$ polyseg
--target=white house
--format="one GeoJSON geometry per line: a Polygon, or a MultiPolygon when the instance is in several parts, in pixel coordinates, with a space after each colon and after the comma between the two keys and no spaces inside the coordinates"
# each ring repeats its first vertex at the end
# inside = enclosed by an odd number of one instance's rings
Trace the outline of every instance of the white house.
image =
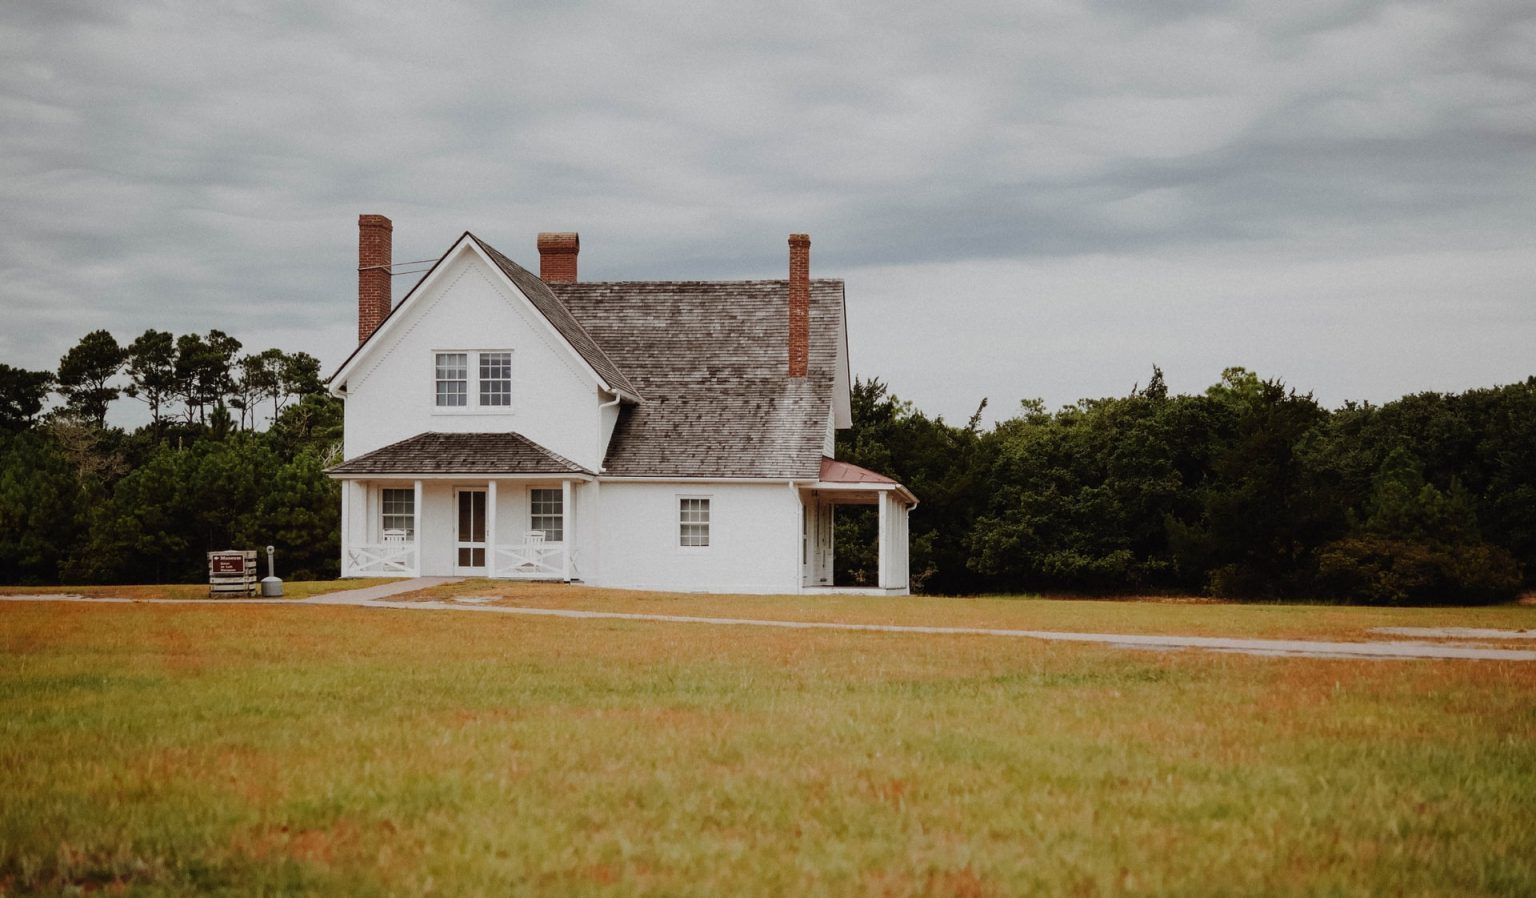
{"type": "Polygon", "coordinates": [[[342,576],[461,575],[576,581],[611,587],[723,592],[802,593],[833,591],[833,510],[843,504],[873,504],[879,508],[879,585],[858,590],[901,595],[908,591],[908,513],[917,500],[891,478],[834,459],[834,430],[852,424],[843,281],[809,278],[809,237],[791,235],[788,280],[579,282],[577,234],[539,234],[540,276],[534,275],[466,231],[398,305],[390,305],[391,222],[379,215],[359,219],[359,345],[331,378],[330,390],[345,401],[344,462],[329,470],[342,484],[342,576]]]}

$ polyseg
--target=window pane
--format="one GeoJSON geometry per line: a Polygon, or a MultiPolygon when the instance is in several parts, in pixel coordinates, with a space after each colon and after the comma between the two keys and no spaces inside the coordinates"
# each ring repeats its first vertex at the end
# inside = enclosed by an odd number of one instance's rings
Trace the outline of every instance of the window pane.
{"type": "Polygon", "coordinates": [[[482,406],[510,406],[511,386],[511,352],[486,352],[479,355],[479,401],[482,406]]]}
{"type": "Polygon", "coordinates": [[[710,500],[706,498],[684,498],[679,500],[679,518],[680,524],[679,537],[681,546],[690,547],[702,547],[710,545],[710,500]]]}
{"type": "Polygon", "coordinates": [[[437,406],[446,407],[458,407],[467,405],[468,353],[437,353],[435,359],[435,401],[437,406]]]}
{"type": "Polygon", "coordinates": [[[410,540],[414,538],[414,489],[382,489],[381,494],[381,528],[386,539],[395,538],[403,534],[403,539],[410,540]],[[400,531],[400,533],[392,533],[388,531],[400,531]]]}
{"type": "Polygon", "coordinates": [[[530,530],[538,530],[543,532],[547,541],[556,542],[563,542],[563,494],[561,489],[536,488],[530,490],[530,530]]]}

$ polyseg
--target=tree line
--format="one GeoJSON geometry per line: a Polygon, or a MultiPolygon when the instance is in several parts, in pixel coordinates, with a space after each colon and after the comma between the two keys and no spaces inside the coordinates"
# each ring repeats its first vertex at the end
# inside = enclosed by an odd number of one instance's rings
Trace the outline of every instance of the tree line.
{"type": "Polygon", "coordinates": [[[325,392],[315,357],[273,349],[242,354],[242,342],[220,331],[181,335],[150,329],[124,345],[105,329],[91,332],[68,350],[54,371],[33,371],[0,363],[0,583],[90,583],[193,582],[206,578],[206,551],[278,544],[281,575],[295,579],[336,577],[338,570],[338,488],[323,472],[340,452],[341,403],[325,392]],[[141,402],[150,422],[132,430],[108,425],[108,410],[123,399],[141,402]]]}
{"type": "MultiPolygon", "coordinates": [[[[922,500],[910,521],[913,586],[924,592],[1200,593],[1250,599],[1330,599],[1386,603],[1505,601],[1536,584],[1536,380],[1455,394],[1419,393],[1382,405],[1350,402],[1333,411],[1282,383],[1236,367],[1200,395],[1171,395],[1160,371],[1126,396],[1086,400],[1052,411],[1032,399],[990,428],[980,425],[985,402],[963,426],[926,415],[875,379],[858,379],[853,389],[853,428],[838,433],[838,457],[896,477],[922,500]]],[[[277,543],[283,575],[292,578],[335,577],[339,552],[339,494],[323,469],[340,460],[341,403],[325,392],[314,357],[272,349],[242,354],[241,342],[217,330],[200,335],[149,330],[125,345],[99,329],[68,349],[53,372],[0,365],[0,583],[194,582],[205,577],[205,551],[277,543]],[[150,423],[130,430],[108,425],[108,409],[124,399],[144,403],[150,423]]],[[[875,563],[873,517],[840,509],[836,549],[838,583],[872,582],[875,563]]]]}
{"type": "MultiPolygon", "coordinates": [[[[944,593],[1059,591],[1099,593],[1201,593],[1244,599],[1322,599],[1393,604],[1504,602],[1536,583],[1536,380],[1455,394],[1419,393],[1382,405],[1351,402],[1333,411],[1280,382],[1235,367],[1200,395],[1171,395],[1160,371],[1125,397],[1085,400],[1051,412],[1034,400],[991,428],[980,428],[981,410],[963,427],[928,417],[875,380],[858,380],[853,391],[854,427],[838,435],[838,457],[897,477],[922,500],[911,520],[913,581],[924,591],[944,593]]],[[[848,515],[839,524],[837,574],[847,580],[872,579],[874,522],[866,516],[848,515]]]]}

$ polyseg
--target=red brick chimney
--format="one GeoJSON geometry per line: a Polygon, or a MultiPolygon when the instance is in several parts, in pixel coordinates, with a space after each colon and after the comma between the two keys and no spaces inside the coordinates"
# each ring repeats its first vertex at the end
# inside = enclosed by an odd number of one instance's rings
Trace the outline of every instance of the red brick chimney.
{"type": "Polygon", "coordinates": [[[386,216],[364,214],[359,216],[358,297],[358,338],[360,344],[368,339],[391,311],[392,222],[386,216]]]}
{"type": "Polygon", "coordinates": [[[793,377],[803,377],[807,375],[809,348],[809,271],[810,237],[805,234],[791,234],[789,238],[788,339],[788,376],[793,377]]]}
{"type": "Polygon", "coordinates": [[[575,283],[577,279],[577,258],[579,251],[579,235],[574,232],[544,232],[538,234],[537,244],[540,255],[540,279],[552,283],[575,283]]]}

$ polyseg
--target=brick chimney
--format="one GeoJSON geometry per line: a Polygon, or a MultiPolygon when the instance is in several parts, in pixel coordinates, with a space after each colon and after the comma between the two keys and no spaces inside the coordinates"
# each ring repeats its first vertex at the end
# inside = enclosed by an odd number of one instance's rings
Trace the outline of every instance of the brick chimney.
{"type": "Polygon", "coordinates": [[[391,296],[392,223],[386,216],[364,214],[359,216],[358,295],[358,338],[360,344],[368,339],[391,311],[391,296]]]}
{"type": "Polygon", "coordinates": [[[577,279],[577,258],[579,251],[579,235],[574,232],[544,232],[538,234],[537,244],[540,255],[540,279],[552,283],[575,283],[577,279]]]}
{"type": "Polygon", "coordinates": [[[788,334],[788,376],[793,377],[803,377],[807,375],[809,348],[809,271],[810,237],[805,234],[790,234],[789,241],[788,334]]]}

